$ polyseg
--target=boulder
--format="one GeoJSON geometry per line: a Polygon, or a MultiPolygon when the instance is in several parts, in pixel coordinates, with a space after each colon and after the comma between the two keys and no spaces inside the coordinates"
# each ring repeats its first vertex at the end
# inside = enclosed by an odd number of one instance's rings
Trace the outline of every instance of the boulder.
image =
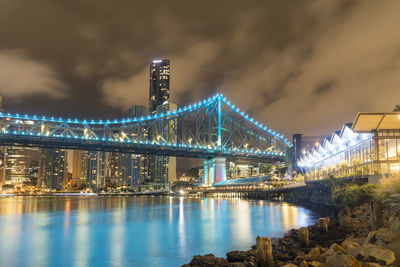
{"type": "Polygon", "coordinates": [[[192,261],[190,263],[191,266],[201,266],[205,267],[218,266],[228,266],[228,263],[226,259],[216,257],[215,255],[211,254],[207,254],[203,256],[198,255],[193,257],[192,261]]]}
{"type": "Polygon", "coordinates": [[[227,259],[230,262],[242,262],[249,259],[254,253],[253,254],[251,250],[246,252],[244,251],[233,251],[226,253],[227,259]]]}
{"type": "Polygon", "coordinates": [[[368,243],[366,243],[362,246],[361,246],[357,255],[357,258],[364,261],[370,261],[375,262],[386,265],[389,265],[395,261],[395,256],[394,252],[388,249],[379,247],[376,246],[368,243]]]}
{"type": "Polygon", "coordinates": [[[338,251],[335,254],[328,257],[327,258],[326,266],[331,267],[361,267],[362,265],[363,264],[354,257],[350,255],[343,254],[342,252],[338,251]]]}
{"type": "Polygon", "coordinates": [[[318,247],[314,247],[316,248],[312,248],[307,255],[307,258],[313,260],[314,260],[321,256],[321,255],[320,251],[318,247]]]}
{"type": "Polygon", "coordinates": [[[341,246],[336,243],[334,243],[329,247],[332,249],[337,252],[339,252],[339,251],[345,254],[346,252],[346,250],[341,246]]]}
{"type": "Polygon", "coordinates": [[[231,267],[245,267],[247,266],[240,262],[232,262],[234,263],[229,263],[228,266],[231,267]]]}
{"type": "Polygon", "coordinates": [[[377,263],[367,262],[365,263],[364,263],[363,267],[381,267],[381,265],[377,263]]]}
{"type": "Polygon", "coordinates": [[[322,263],[317,261],[313,261],[308,263],[310,267],[318,267],[324,264],[322,263]]]}
{"type": "Polygon", "coordinates": [[[398,239],[394,241],[383,246],[383,248],[389,249],[394,252],[395,256],[395,262],[391,263],[396,266],[400,266],[400,239],[398,239]]]}
{"type": "Polygon", "coordinates": [[[351,240],[359,244],[361,246],[364,242],[365,244],[366,237],[361,237],[357,238],[351,238],[351,240]]]}
{"type": "Polygon", "coordinates": [[[346,250],[347,254],[349,254],[355,257],[356,257],[359,251],[360,245],[356,242],[355,242],[351,239],[346,239],[346,240],[342,242],[342,247],[346,250]]]}
{"type": "Polygon", "coordinates": [[[324,254],[323,252],[323,256],[327,256],[326,257],[334,255],[336,252],[333,248],[329,248],[324,254]]]}
{"type": "Polygon", "coordinates": [[[310,266],[307,261],[304,260],[300,263],[299,267],[309,267],[310,266]]]}
{"type": "Polygon", "coordinates": [[[380,228],[379,230],[370,232],[367,237],[365,242],[368,243],[380,245],[383,245],[391,242],[400,238],[400,234],[393,231],[387,228],[380,228]]]}
{"type": "Polygon", "coordinates": [[[292,263],[288,263],[282,266],[283,267],[298,267],[298,265],[292,263]]]}

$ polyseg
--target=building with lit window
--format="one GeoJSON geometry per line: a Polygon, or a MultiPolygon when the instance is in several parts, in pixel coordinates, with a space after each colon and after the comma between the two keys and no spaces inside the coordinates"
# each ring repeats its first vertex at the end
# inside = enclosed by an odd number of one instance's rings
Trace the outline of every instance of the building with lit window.
{"type": "Polygon", "coordinates": [[[305,152],[303,156],[298,160],[297,164],[303,171],[308,179],[320,179],[327,178],[331,176],[338,177],[347,177],[379,175],[391,175],[400,173],[400,112],[382,113],[358,113],[352,124],[345,124],[340,131],[334,132],[330,137],[325,139],[322,143],[305,152]]]}
{"type": "Polygon", "coordinates": [[[4,173],[3,175],[3,179],[5,183],[18,184],[29,183],[36,184],[38,179],[39,173],[38,175],[41,156],[41,152],[39,148],[35,148],[15,147],[12,146],[8,147],[2,147],[1,160],[4,173]]]}
{"type": "Polygon", "coordinates": [[[170,86],[170,61],[166,59],[161,60],[154,60],[150,65],[150,83],[149,106],[149,113],[156,111],[157,106],[162,105],[164,102],[169,100],[170,96],[169,92],[170,86]]]}
{"type": "MultiPolygon", "coordinates": [[[[132,186],[136,186],[144,181],[148,178],[149,174],[149,168],[148,164],[149,160],[149,156],[145,155],[131,154],[127,154],[125,161],[129,166],[127,174],[129,176],[128,180],[128,184],[132,186]]],[[[133,118],[138,118],[143,117],[147,115],[147,110],[144,106],[136,105],[129,110],[129,115],[133,118]]],[[[137,129],[139,130],[130,133],[136,137],[140,137],[147,138],[148,133],[147,133],[146,129],[137,129]]]]}
{"type": "MultiPolygon", "coordinates": [[[[177,180],[176,173],[176,157],[158,156],[150,156],[149,168],[150,182],[161,183],[165,183],[172,182],[177,180]]],[[[177,124],[176,120],[160,120],[152,130],[150,134],[153,140],[160,143],[176,143],[177,124]]],[[[173,111],[177,109],[177,105],[166,101],[161,105],[157,107],[156,112],[158,113],[162,113],[170,111],[173,111]]]]}
{"type": "Polygon", "coordinates": [[[46,148],[43,151],[42,172],[43,172],[40,186],[44,188],[55,189],[63,189],[67,182],[67,170],[66,172],[67,167],[66,152],[64,149],[46,148]]]}
{"type": "Polygon", "coordinates": [[[106,185],[106,171],[108,163],[108,159],[106,156],[107,152],[93,151],[89,151],[87,155],[87,181],[88,185],[92,188],[104,188],[106,185]]]}

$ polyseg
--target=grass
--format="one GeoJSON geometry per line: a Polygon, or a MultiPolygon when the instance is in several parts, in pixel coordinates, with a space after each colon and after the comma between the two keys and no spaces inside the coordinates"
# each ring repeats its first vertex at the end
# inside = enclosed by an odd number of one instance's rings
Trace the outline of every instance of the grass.
{"type": "Polygon", "coordinates": [[[334,187],[332,191],[332,201],[335,206],[339,208],[350,207],[348,208],[353,208],[369,202],[372,200],[377,185],[368,184],[358,186],[360,185],[350,185],[334,187]]]}
{"type": "Polygon", "coordinates": [[[379,186],[376,189],[374,193],[374,197],[378,200],[382,202],[383,205],[391,211],[391,213],[396,214],[400,213],[400,175],[396,176],[394,176],[389,178],[385,178],[381,179],[379,186]]]}

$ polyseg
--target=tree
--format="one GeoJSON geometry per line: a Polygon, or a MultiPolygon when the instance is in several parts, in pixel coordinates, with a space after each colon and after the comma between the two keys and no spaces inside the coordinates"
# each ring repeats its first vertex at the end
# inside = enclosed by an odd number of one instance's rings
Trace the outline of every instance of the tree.
{"type": "Polygon", "coordinates": [[[195,168],[191,168],[185,172],[185,175],[189,177],[196,178],[199,176],[199,170],[196,166],[195,168]]]}

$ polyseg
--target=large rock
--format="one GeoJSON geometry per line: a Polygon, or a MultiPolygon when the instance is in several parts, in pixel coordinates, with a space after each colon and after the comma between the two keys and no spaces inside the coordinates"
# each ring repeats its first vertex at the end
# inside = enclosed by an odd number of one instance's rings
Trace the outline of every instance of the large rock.
{"type": "Polygon", "coordinates": [[[323,256],[327,256],[326,257],[334,255],[336,252],[333,248],[329,248],[326,252],[323,253],[323,256]]]}
{"type": "Polygon", "coordinates": [[[318,267],[323,265],[323,263],[317,261],[313,261],[308,263],[310,267],[318,267]]]}
{"type": "Polygon", "coordinates": [[[351,240],[359,244],[361,246],[364,242],[365,244],[366,237],[360,237],[356,238],[351,238],[351,240]]]}
{"type": "Polygon", "coordinates": [[[341,246],[336,243],[334,243],[329,247],[332,249],[337,252],[339,252],[339,251],[343,253],[346,253],[346,250],[341,246]]]}
{"type": "Polygon", "coordinates": [[[230,263],[229,262],[228,267],[245,267],[247,266],[243,263],[239,262],[232,262],[234,263],[230,263]]]}
{"type": "Polygon", "coordinates": [[[395,253],[395,262],[391,263],[396,266],[400,266],[400,239],[398,239],[394,241],[383,246],[383,248],[389,249],[395,253]]]}
{"type": "Polygon", "coordinates": [[[321,256],[321,255],[320,251],[318,247],[314,247],[316,248],[312,248],[307,255],[307,258],[313,260],[314,260],[321,256]]]}
{"type": "Polygon", "coordinates": [[[216,257],[215,255],[211,254],[207,254],[203,256],[198,255],[193,257],[192,261],[190,263],[191,266],[214,267],[212,266],[228,266],[228,263],[226,259],[216,257]]]}
{"type": "Polygon", "coordinates": [[[388,265],[392,264],[395,260],[395,255],[393,251],[384,248],[378,247],[368,243],[366,243],[362,246],[361,246],[357,256],[358,259],[365,261],[369,261],[376,262],[382,264],[388,265]]]}
{"type": "Polygon", "coordinates": [[[390,230],[391,229],[385,228],[378,229],[380,230],[370,232],[367,237],[365,242],[367,243],[376,244],[380,246],[391,242],[400,238],[400,234],[390,230]]]}
{"type": "Polygon", "coordinates": [[[377,263],[367,262],[362,266],[365,267],[381,267],[381,265],[377,263]]]}
{"type": "Polygon", "coordinates": [[[346,240],[342,242],[342,247],[346,250],[347,254],[349,254],[355,257],[356,257],[359,251],[360,245],[356,242],[355,242],[351,239],[346,239],[346,240]]]}
{"type": "Polygon", "coordinates": [[[249,260],[251,256],[252,256],[256,253],[255,252],[250,250],[251,251],[232,251],[227,253],[226,255],[229,262],[242,262],[246,260],[249,260]]]}
{"type": "Polygon", "coordinates": [[[354,257],[350,255],[343,254],[343,253],[339,251],[335,253],[335,254],[328,257],[327,258],[326,266],[329,267],[361,267],[362,265],[363,264],[354,257]]]}
{"type": "Polygon", "coordinates": [[[288,263],[282,266],[283,267],[298,267],[298,265],[292,263],[288,263]]]}

